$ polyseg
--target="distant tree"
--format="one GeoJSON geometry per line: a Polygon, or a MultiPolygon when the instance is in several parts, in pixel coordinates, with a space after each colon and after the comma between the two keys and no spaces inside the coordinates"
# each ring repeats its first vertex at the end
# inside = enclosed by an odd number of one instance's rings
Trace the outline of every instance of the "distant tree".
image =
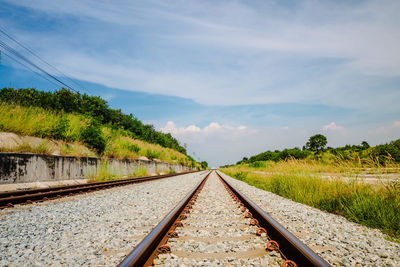
{"type": "Polygon", "coordinates": [[[368,149],[370,146],[367,141],[362,141],[361,145],[363,150],[368,149]]]}
{"type": "Polygon", "coordinates": [[[327,139],[324,135],[318,134],[315,135],[310,137],[308,141],[305,145],[305,149],[319,153],[320,151],[324,150],[324,149],[327,144],[327,139]]]}
{"type": "Polygon", "coordinates": [[[208,163],[205,161],[203,161],[199,164],[201,164],[202,169],[206,169],[208,167],[208,163]]]}

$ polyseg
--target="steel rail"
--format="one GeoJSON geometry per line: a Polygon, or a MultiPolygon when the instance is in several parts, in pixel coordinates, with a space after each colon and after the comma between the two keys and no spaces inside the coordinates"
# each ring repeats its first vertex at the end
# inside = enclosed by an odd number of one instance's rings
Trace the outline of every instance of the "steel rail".
{"type": "Polygon", "coordinates": [[[0,198],[2,198],[12,196],[18,196],[27,194],[31,194],[45,192],[57,190],[61,190],[66,188],[70,188],[81,187],[91,185],[102,185],[109,184],[122,181],[120,182],[126,181],[126,182],[138,179],[144,179],[157,177],[161,178],[166,177],[170,177],[183,174],[195,172],[193,171],[189,171],[191,172],[186,172],[170,174],[167,174],[155,176],[134,177],[128,178],[115,180],[99,182],[92,182],[84,184],[78,184],[70,185],[58,186],[46,188],[31,189],[25,190],[19,190],[3,192],[0,192],[0,198]]]}
{"type": "Polygon", "coordinates": [[[131,178],[111,181],[90,183],[85,184],[73,185],[62,186],[47,188],[27,190],[4,192],[0,194],[0,208],[13,207],[13,205],[20,204],[28,202],[28,203],[36,201],[43,201],[60,197],[73,194],[81,193],[108,188],[130,184],[156,180],[185,174],[192,173],[193,172],[188,172],[171,174],[155,176],[151,176],[131,178]]]}
{"type": "Polygon", "coordinates": [[[259,225],[267,230],[270,237],[279,243],[279,248],[286,254],[290,256],[290,260],[292,260],[299,266],[321,266],[325,267],[332,266],[313,251],[292,234],[257,205],[245,195],[236,189],[217,172],[216,173],[221,179],[232,191],[252,214],[253,218],[258,219],[259,225]]]}
{"type": "Polygon", "coordinates": [[[154,253],[156,252],[160,245],[168,239],[167,235],[169,231],[176,221],[177,221],[187,205],[190,203],[192,199],[195,195],[202,187],[211,173],[211,171],[179,202],[159,224],[138,244],[134,250],[132,250],[118,266],[120,267],[143,266],[151,265],[154,257],[155,257],[154,253]]]}

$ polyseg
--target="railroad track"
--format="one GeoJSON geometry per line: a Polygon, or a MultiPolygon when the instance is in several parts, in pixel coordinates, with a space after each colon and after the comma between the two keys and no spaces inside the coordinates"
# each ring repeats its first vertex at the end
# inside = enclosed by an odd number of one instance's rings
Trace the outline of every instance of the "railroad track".
{"type": "Polygon", "coordinates": [[[169,174],[164,175],[140,177],[109,181],[89,183],[85,184],[61,186],[47,188],[24,190],[13,191],[0,193],[0,209],[13,207],[18,204],[29,204],[35,202],[42,202],[48,200],[94,191],[120,186],[156,180],[185,174],[193,172],[185,172],[181,173],[169,174]]]}
{"type": "Polygon", "coordinates": [[[222,265],[237,266],[331,266],[300,241],[249,199],[221,177],[216,171],[212,171],[187,194],[178,204],[136,247],[118,266],[124,267],[129,266],[218,266],[222,265]]]}

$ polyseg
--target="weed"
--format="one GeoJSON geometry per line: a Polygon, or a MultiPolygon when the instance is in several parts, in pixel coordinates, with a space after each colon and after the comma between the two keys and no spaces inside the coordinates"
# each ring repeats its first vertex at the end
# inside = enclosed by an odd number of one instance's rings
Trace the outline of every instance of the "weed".
{"type": "Polygon", "coordinates": [[[159,158],[160,156],[160,152],[155,151],[151,150],[147,150],[146,153],[146,157],[150,159],[151,160],[156,159],[154,158],[159,158]]]}
{"type": "MultiPolygon", "coordinates": [[[[254,171],[254,165],[243,164],[221,169],[227,174],[237,179],[264,190],[270,191],[286,198],[333,213],[341,215],[352,221],[374,228],[379,228],[385,233],[389,235],[395,240],[399,240],[400,236],[400,182],[397,180],[386,183],[370,185],[357,180],[359,170],[355,170],[346,163],[340,163],[335,166],[327,166],[320,162],[304,160],[289,160],[276,163],[265,162],[265,167],[257,167],[257,171],[254,171]],[[323,178],[322,174],[328,171],[330,172],[337,171],[337,178],[331,179],[323,178]],[[351,180],[345,180],[341,178],[342,173],[347,176],[353,173],[356,178],[351,180]]],[[[380,167],[380,172],[384,172],[384,168],[380,167]]]]}
{"type": "Polygon", "coordinates": [[[139,168],[135,168],[135,169],[132,173],[131,175],[134,177],[139,177],[148,176],[148,173],[146,168],[144,167],[137,167],[139,168]]]}

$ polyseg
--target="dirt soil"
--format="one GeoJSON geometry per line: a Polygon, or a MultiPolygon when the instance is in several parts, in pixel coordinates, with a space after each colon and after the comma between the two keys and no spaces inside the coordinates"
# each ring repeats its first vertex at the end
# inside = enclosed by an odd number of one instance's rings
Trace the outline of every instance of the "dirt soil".
{"type": "MultiPolygon", "coordinates": [[[[45,142],[46,147],[48,148],[48,153],[45,154],[54,155],[63,155],[60,150],[62,144],[67,144],[64,142],[55,140],[47,139],[40,138],[31,136],[24,136],[13,133],[7,132],[0,132],[0,151],[7,152],[32,152],[26,149],[27,147],[34,148],[38,147],[45,142]]],[[[79,150],[83,153],[88,155],[93,154],[88,148],[82,145],[79,145],[79,150]]],[[[67,145],[73,146],[77,146],[77,144],[71,143],[67,145]]]]}

